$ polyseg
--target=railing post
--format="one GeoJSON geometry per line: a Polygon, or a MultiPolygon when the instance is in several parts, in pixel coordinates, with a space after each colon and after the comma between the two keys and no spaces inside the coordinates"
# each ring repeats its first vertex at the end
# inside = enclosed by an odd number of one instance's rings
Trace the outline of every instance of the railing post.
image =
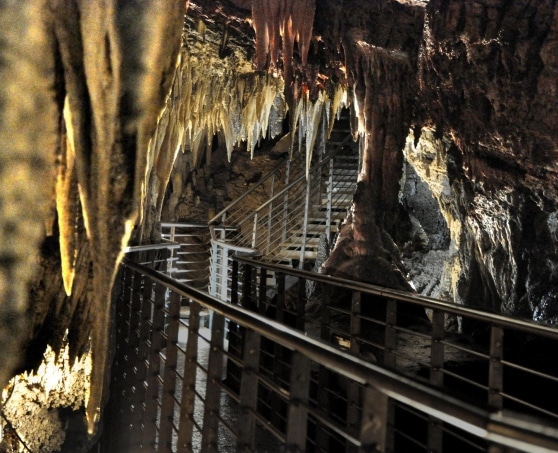
{"type": "Polygon", "coordinates": [[[255,305],[252,301],[252,266],[248,264],[244,264],[244,268],[242,290],[242,298],[241,303],[243,307],[253,310],[255,305]]]}
{"type": "Polygon", "coordinates": [[[382,392],[370,385],[366,385],[363,390],[363,402],[360,435],[361,446],[358,453],[383,452],[387,451],[386,441],[388,436],[388,422],[390,409],[389,398],[382,392]]]}
{"type": "Polygon", "coordinates": [[[212,245],[211,260],[210,284],[210,293],[213,297],[217,297],[217,277],[218,273],[217,271],[219,258],[218,255],[219,251],[219,247],[217,243],[213,241],[212,245]]]}
{"type": "MultiPolygon", "coordinates": [[[[289,192],[290,191],[286,190],[284,195],[283,206],[282,227],[281,242],[286,241],[287,224],[288,216],[289,192]]],[[[290,174],[291,166],[290,159],[287,163],[286,172],[286,176],[285,187],[287,187],[289,183],[290,174]]]]}
{"type": "Polygon", "coordinates": [[[172,292],[169,307],[169,321],[167,331],[167,338],[165,352],[165,364],[164,368],[161,409],[158,450],[159,453],[163,453],[172,450],[172,443],[174,412],[174,396],[176,389],[177,346],[178,338],[180,309],[182,297],[177,293],[172,292]]]}
{"type": "Polygon", "coordinates": [[[258,230],[257,232],[258,224],[258,214],[257,211],[254,215],[254,219],[252,235],[252,239],[251,246],[252,248],[256,248],[257,236],[258,230]]]}
{"type": "Polygon", "coordinates": [[[221,246],[222,250],[219,272],[221,277],[219,278],[221,285],[219,293],[219,298],[223,301],[228,301],[228,276],[229,254],[229,248],[225,246],[221,246]]]}
{"type": "MultiPolygon", "coordinates": [[[[361,293],[358,291],[353,291],[352,294],[351,320],[350,325],[350,351],[359,358],[360,356],[360,345],[361,323],[361,293]]],[[[351,380],[348,384],[347,397],[347,427],[350,434],[355,435],[360,421],[359,418],[359,402],[361,397],[359,384],[351,380]]]]}
{"type": "Polygon", "coordinates": [[[143,404],[144,408],[144,413],[141,425],[142,429],[142,451],[148,452],[153,450],[155,438],[155,424],[149,423],[148,414],[146,411],[147,395],[144,383],[146,382],[149,369],[149,345],[152,329],[152,322],[153,318],[152,311],[153,305],[152,300],[154,289],[154,283],[149,279],[145,278],[143,286],[142,296],[141,323],[139,339],[140,339],[138,357],[141,362],[137,376],[137,380],[143,389],[145,403],[143,404]]]}
{"type": "Polygon", "coordinates": [[[497,410],[501,410],[503,406],[503,399],[502,395],[503,387],[503,366],[502,362],[503,358],[503,348],[504,332],[502,328],[492,324],[491,329],[490,352],[489,371],[488,384],[489,390],[488,399],[488,403],[491,408],[497,410]]]}
{"type": "MultiPolygon", "coordinates": [[[[171,276],[172,276],[172,274],[173,264],[176,252],[174,248],[171,248],[169,252],[168,251],[167,268],[167,274],[171,276]]],[[[170,227],[170,236],[169,240],[172,242],[175,242],[176,228],[175,224],[170,227]]]]}
{"type": "Polygon", "coordinates": [[[158,399],[160,385],[159,382],[159,377],[161,365],[161,358],[160,353],[164,346],[164,340],[163,336],[165,316],[163,311],[165,303],[165,299],[166,287],[156,282],[154,290],[155,295],[153,307],[151,338],[151,343],[147,361],[148,365],[147,382],[147,392],[145,405],[146,425],[144,429],[144,445],[150,444],[154,448],[155,435],[159,422],[158,418],[159,414],[158,399]]]}
{"type": "MultiPolygon", "coordinates": [[[[267,234],[265,253],[269,254],[271,239],[271,234],[273,227],[272,223],[273,213],[273,201],[269,204],[268,211],[267,234]]],[[[275,177],[275,173],[272,178],[271,187],[271,194],[270,199],[273,200],[274,193],[275,177]]]]}
{"type": "MultiPolygon", "coordinates": [[[[277,292],[275,310],[275,320],[282,324],[284,323],[285,295],[285,274],[281,272],[276,274],[277,284],[277,292]]],[[[274,341],[273,346],[273,358],[272,367],[273,375],[277,378],[283,378],[283,367],[281,363],[286,360],[284,347],[274,341]]],[[[277,410],[281,403],[281,398],[274,392],[270,394],[270,405],[273,410],[270,417],[271,422],[273,426],[281,426],[282,420],[277,410]]]]}
{"type": "Polygon", "coordinates": [[[294,350],[291,365],[290,392],[287,421],[286,444],[285,451],[302,452],[306,451],[306,445],[308,414],[308,398],[309,394],[311,365],[310,360],[294,350]]]}
{"type": "MultiPolygon", "coordinates": [[[[320,364],[319,368],[317,392],[317,402],[320,409],[327,413],[330,409],[330,397],[331,371],[325,366],[320,364]]],[[[324,285],[322,299],[322,303],[320,309],[320,338],[328,344],[332,342],[329,328],[330,324],[330,312],[329,308],[331,297],[331,285],[324,285]]],[[[328,430],[324,427],[318,426],[316,436],[316,445],[319,451],[329,451],[329,435],[328,430]]]]}
{"type": "Polygon", "coordinates": [[[247,330],[245,335],[243,359],[244,366],[242,372],[240,387],[240,415],[238,420],[237,447],[237,451],[254,451],[255,429],[255,413],[257,408],[258,386],[258,373],[260,353],[261,336],[252,330],[247,330]]]}
{"type": "Polygon", "coordinates": [[[218,447],[219,415],[221,396],[221,383],[223,367],[223,354],[224,326],[225,320],[223,315],[214,312],[213,316],[209,358],[207,374],[207,383],[205,397],[205,404],[202,439],[202,453],[218,452],[218,447]]]}
{"type": "Polygon", "coordinates": [[[194,424],[195,424],[194,415],[196,392],[197,355],[198,347],[198,333],[200,321],[200,314],[201,308],[200,304],[194,301],[190,301],[190,310],[188,328],[188,334],[186,347],[185,362],[183,374],[184,377],[181,401],[180,420],[180,424],[178,434],[178,451],[192,451],[192,443],[194,424]]]}
{"type": "MultiPolygon", "coordinates": [[[[228,354],[233,357],[240,358],[242,357],[242,339],[241,337],[243,329],[237,324],[229,320],[227,336],[228,340],[228,354]]],[[[233,390],[238,391],[240,379],[240,367],[232,360],[227,360],[226,369],[226,384],[233,390]]],[[[239,262],[233,258],[232,263],[231,296],[230,301],[232,305],[239,305],[239,287],[240,269],[239,262]]]]}
{"type": "Polygon", "coordinates": [[[266,310],[267,306],[267,276],[268,276],[266,268],[262,266],[260,269],[259,281],[259,285],[257,286],[258,294],[258,313],[264,314],[266,310]]]}
{"type": "MultiPolygon", "coordinates": [[[[443,381],[444,347],[443,341],[445,330],[445,313],[439,310],[433,310],[432,317],[432,334],[431,353],[430,376],[430,382],[434,385],[439,387],[443,386],[443,381]]],[[[428,450],[434,453],[443,451],[443,432],[442,421],[429,415],[428,420],[428,450]]]]}
{"type": "Polygon", "coordinates": [[[326,226],[326,236],[329,244],[331,244],[331,226],[332,210],[333,184],[334,180],[333,176],[334,172],[334,157],[332,156],[329,162],[329,170],[328,181],[326,190],[327,198],[326,226]]]}
{"type": "Polygon", "coordinates": [[[303,228],[303,232],[301,248],[300,254],[299,269],[303,269],[305,258],[305,253],[308,228],[308,219],[310,206],[312,175],[312,173],[309,173],[307,183],[306,190],[305,207],[304,211],[303,228]]]}
{"type": "Polygon", "coordinates": [[[385,331],[384,348],[385,346],[383,365],[389,368],[395,368],[396,362],[396,357],[395,352],[397,345],[397,332],[396,328],[397,318],[397,301],[393,299],[388,299],[386,303],[386,322],[385,331]]]}
{"type": "Polygon", "coordinates": [[[111,415],[115,423],[104,424],[112,429],[107,437],[112,445],[125,451],[130,448],[130,432],[131,426],[134,422],[131,418],[132,404],[129,393],[131,375],[130,356],[131,352],[130,341],[130,322],[133,294],[134,279],[140,280],[139,276],[130,269],[124,266],[121,273],[123,284],[122,292],[118,302],[116,321],[116,336],[121,340],[117,342],[116,359],[112,369],[113,380],[113,392],[115,403],[115,413],[111,415]]]}

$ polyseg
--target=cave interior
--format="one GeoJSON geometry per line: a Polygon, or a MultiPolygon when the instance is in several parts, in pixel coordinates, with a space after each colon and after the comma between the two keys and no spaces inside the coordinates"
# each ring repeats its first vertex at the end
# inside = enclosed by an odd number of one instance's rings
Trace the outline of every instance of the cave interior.
{"type": "Polygon", "coordinates": [[[88,430],[93,433],[103,405],[103,387],[108,362],[111,288],[125,246],[161,241],[160,221],[205,222],[259,179],[280,158],[309,169],[320,131],[329,134],[340,115],[346,116],[361,165],[352,206],[320,272],[403,290],[554,326],[558,321],[558,7],[557,2],[422,0],[155,0],[148,2],[26,0],[0,2],[1,45],[0,72],[0,341],[0,380],[5,398],[15,375],[30,376],[44,369],[47,357],[80,376],[64,404],[77,410],[86,404],[88,430]]]}

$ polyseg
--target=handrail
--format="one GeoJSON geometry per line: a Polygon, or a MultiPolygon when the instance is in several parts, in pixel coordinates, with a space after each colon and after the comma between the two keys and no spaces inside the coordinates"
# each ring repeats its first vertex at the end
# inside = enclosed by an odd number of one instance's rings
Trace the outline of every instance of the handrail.
{"type": "Polygon", "coordinates": [[[558,329],[531,321],[511,317],[486,310],[475,309],[433,298],[429,298],[416,294],[394,289],[387,288],[362,282],[347,280],[337,277],[296,269],[286,266],[238,256],[234,258],[242,263],[265,268],[272,271],[279,272],[325,284],[333,284],[345,289],[364,292],[382,297],[392,298],[403,302],[407,302],[430,309],[438,309],[458,316],[462,316],[481,321],[488,321],[502,327],[511,328],[530,334],[541,335],[558,341],[558,329]]]}
{"type": "Polygon", "coordinates": [[[199,223],[177,222],[160,222],[160,226],[163,227],[167,227],[188,228],[206,228],[208,225],[204,223],[199,223]]]}
{"type": "Polygon", "coordinates": [[[123,249],[123,253],[130,253],[135,252],[148,251],[162,249],[169,249],[180,248],[182,245],[176,242],[168,241],[164,240],[165,242],[154,244],[128,246],[123,249]]]}
{"type": "MultiPolygon", "coordinates": [[[[293,187],[298,184],[302,181],[306,179],[306,174],[304,174],[289,184],[271,198],[261,205],[255,210],[247,216],[237,223],[240,225],[247,221],[254,216],[255,213],[258,213],[272,203],[277,199],[285,194],[289,190],[293,187]]],[[[317,164],[310,168],[309,173],[314,171],[330,162],[330,160],[334,158],[336,153],[341,147],[344,143],[349,141],[350,136],[347,136],[335,150],[331,152],[324,158],[317,163],[317,164]]]]}
{"type": "Polygon", "coordinates": [[[221,211],[208,221],[210,225],[217,222],[220,217],[246,198],[250,194],[262,185],[279,171],[279,169],[287,164],[288,160],[285,159],[272,169],[272,171],[263,178],[262,178],[254,185],[247,191],[234,201],[223,209],[221,211]]]}
{"type": "MultiPolygon", "coordinates": [[[[211,236],[211,243],[216,243],[221,245],[225,247],[238,253],[242,253],[254,255],[261,255],[261,253],[258,249],[254,248],[244,247],[229,243],[221,240],[216,237],[215,233],[215,229],[220,229],[223,227],[211,225],[210,224],[209,228],[211,236]]],[[[227,229],[231,231],[235,231],[235,228],[225,227],[227,229]]]]}
{"type": "Polygon", "coordinates": [[[195,300],[203,306],[241,325],[290,349],[300,352],[313,361],[324,365],[341,374],[366,386],[374,387],[391,398],[420,411],[489,441],[513,448],[520,448],[526,451],[552,452],[558,450],[558,430],[552,425],[540,419],[529,420],[513,416],[511,412],[493,412],[476,406],[444,393],[440,390],[413,380],[396,372],[362,360],[357,357],[342,353],[337,349],[278,323],[239,306],[223,302],[203,292],[181,284],[165,275],[135,263],[125,257],[123,263],[129,268],[146,276],[183,297],[195,300]]]}

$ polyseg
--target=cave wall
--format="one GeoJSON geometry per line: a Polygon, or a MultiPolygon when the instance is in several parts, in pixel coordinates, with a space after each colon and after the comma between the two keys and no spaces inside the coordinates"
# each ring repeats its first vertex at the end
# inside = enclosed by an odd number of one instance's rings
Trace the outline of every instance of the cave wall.
{"type": "Polygon", "coordinates": [[[557,294],[556,254],[557,248],[553,219],[556,211],[558,132],[557,128],[558,100],[556,69],[558,62],[558,7],[555,2],[501,1],[450,2],[434,0],[428,3],[419,63],[420,111],[417,124],[430,124],[435,130],[423,140],[438,143],[431,162],[423,167],[434,174],[440,167],[446,176],[451,196],[440,201],[441,209],[453,225],[451,238],[457,245],[459,261],[454,279],[454,299],[459,302],[547,322],[556,322],[557,294]],[[446,144],[442,146],[439,141],[443,136],[446,144]]]}
{"type": "MultiPolygon", "coordinates": [[[[437,260],[440,273],[430,293],[456,302],[548,322],[556,322],[556,246],[555,233],[557,148],[556,143],[557,85],[556,74],[558,10],[555,2],[501,1],[433,1],[427,2],[344,2],[322,12],[324,39],[331,54],[343,59],[347,67],[349,88],[356,106],[354,127],[366,141],[363,159],[371,165],[361,175],[352,217],[345,222],[350,239],[333,251],[329,271],[334,272],[348,256],[370,254],[355,246],[353,230],[365,222],[363,237],[369,249],[375,243],[404,273],[409,270],[395,259],[399,253],[389,246],[388,234],[403,249],[414,229],[408,213],[398,210],[405,195],[398,186],[402,168],[400,149],[405,149],[406,160],[430,188],[450,231],[450,244],[444,252],[436,253],[410,264],[415,277],[437,260]],[[362,69],[362,49],[373,49],[368,69],[362,69]],[[408,134],[407,145],[401,146],[402,141],[408,134]]],[[[378,283],[389,281],[369,271],[373,266],[364,266],[364,270],[355,270],[352,277],[378,283]]]]}

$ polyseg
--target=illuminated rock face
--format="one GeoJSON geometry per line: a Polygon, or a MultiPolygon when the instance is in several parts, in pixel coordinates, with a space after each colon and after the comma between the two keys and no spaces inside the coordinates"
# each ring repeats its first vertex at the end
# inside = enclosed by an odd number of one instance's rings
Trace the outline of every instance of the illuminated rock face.
{"type": "Polygon", "coordinates": [[[13,371],[23,343],[29,341],[24,367],[34,366],[49,343],[57,349],[67,329],[72,358],[91,348],[92,362],[91,391],[87,406],[89,431],[94,432],[101,407],[107,360],[111,286],[123,245],[127,242],[137,215],[147,161],[147,144],[152,134],[174,70],[183,21],[184,1],[154,1],[145,6],[130,2],[121,3],[110,0],[72,1],[31,0],[0,3],[0,21],[6,34],[0,43],[3,57],[0,66],[2,85],[0,96],[0,175],[2,179],[0,198],[0,257],[0,349],[7,359],[0,369],[0,384],[2,388],[13,371]],[[34,280],[28,315],[25,294],[34,280]]]}
{"type": "MultiPolygon", "coordinates": [[[[365,158],[370,161],[369,195],[355,199],[356,216],[348,223],[351,228],[370,221],[394,238],[404,238],[405,234],[392,225],[398,218],[394,186],[401,167],[399,151],[390,152],[390,142],[399,150],[402,137],[408,133],[400,124],[411,124],[415,133],[406,149],[407,158],[431,189],[449,228],[451,239],[437,294],[458,302],[550,322],[556,321],[556,249],[557,130],[556,49],[558,25],[558,12],[551,4],[535,8],[525,1],[503,2],[401,2],[364,6],[355,1],[353,11],[337,8],[335,15],[325,13],[320,17],[330,22],[323,29],[339,32],[337,41],[347,57],[349,74],[353,73],[355,98],[365,107],[358,109],[359,128],[366,138],[365,158]],[[364,71],[359,56],[366,46],[375,52],[374,64],[364,71]],[[414,25],[425,21],[418,40],[414,25]],[[398,58],[407,60],[407,66],[397,65],[398,58]],[[379,199],[372,204],[369,200],[379,194],[379,199]],[[367,204],[360,206],[359,199],[365,199],[367,204]]],[[[366,226],[367,247],[384,246],[386,237],[366,226]]],[[[356,272],[354,277],[370,281],[370,276],[356,272]]],[[[353,244],[332,254],[356,250],[353,244]]],[[[326,32],[326,39],[333,43],[336,37],[326,32]]]]}
{"type": "Polygon", "coordinates": [[[451,197],[443,203],[442,211],[453,222],[452,237],[457,245],[460,266],[455,283],[456,299],[460,302],[489,308],[542,321],[557,322],[557,252],[555,214],[557,207],[557,145],[558,93],[556,80],[558,35],[558,9],[548,2],[534,7],[525,1],[501,2],[443,2],[435,0],[429,3],[420,61],[420,100],[426,115],[425,123],[431,123],[441,135],[450,140],[444,153],[434,156],[436,165],[446,166],[451,197]]]}

